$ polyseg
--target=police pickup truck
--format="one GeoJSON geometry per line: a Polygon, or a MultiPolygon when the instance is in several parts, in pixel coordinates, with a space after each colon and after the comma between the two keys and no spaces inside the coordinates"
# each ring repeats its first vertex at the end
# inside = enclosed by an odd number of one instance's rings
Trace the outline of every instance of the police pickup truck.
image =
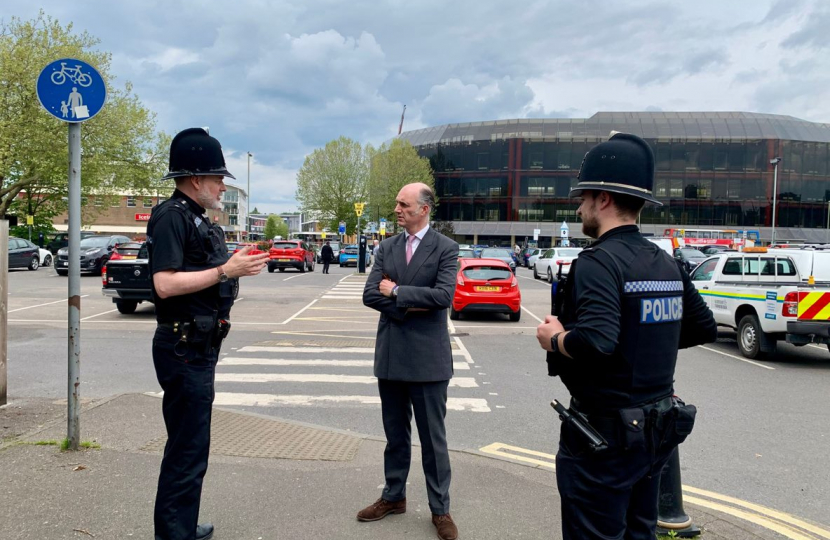
{"type": "MultiPolygon", "coordinates": [[[[148,250],[145,242],[132,249],[125,250],[119,246],[118,250],[119,254],[111,257],[102,270],[102,295],[111,297],[119,312],[123,314],[133,314],[140,302],[152,302],[151,284],[149,271],[148,250]]],[[[232,280],[234,288],[234,298],[238,297],[239,287],[238,280],[232,280]]]]}
{"type": "Polygon", "coordinates": [[[765,248],[748,248],[742,252],[728,252],[705,259],[691,274],[691,280],[711,310],[718,325],[736,329],[738,349],[744,357],[753,358],[776,352],[777,341],[784,340],[798,346],[810,343],[830,343],[830,284],[816,285],[811,277],[803,279],[793,258],[787,254],[767,252],[765,248]]]}

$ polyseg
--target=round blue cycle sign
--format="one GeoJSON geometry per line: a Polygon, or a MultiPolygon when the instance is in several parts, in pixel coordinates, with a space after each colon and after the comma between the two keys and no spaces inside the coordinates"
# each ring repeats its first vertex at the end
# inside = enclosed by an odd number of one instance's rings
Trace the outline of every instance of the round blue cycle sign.
{"type": "Polygon", "coordinates": [[[53,62],[46,66],[39,75],[37,82],[37,95],[43,107],[51,114],[60,120],[72,123],[82,122],[95,116],[103,107],[107,99],[106,85],[97,70],[87,63],[73,58],[64,58],[53,62]]]}

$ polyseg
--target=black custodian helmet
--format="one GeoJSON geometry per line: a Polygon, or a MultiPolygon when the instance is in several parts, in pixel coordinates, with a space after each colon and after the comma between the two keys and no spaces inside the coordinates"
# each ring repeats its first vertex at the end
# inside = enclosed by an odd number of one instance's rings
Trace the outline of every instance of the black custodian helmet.
{"type": "Polygon", "coordinates": [[[170,147],[169,170],[162,180],[180,177],[217,175],[236,179],[227,169],[225,161],[219,141],[209,135],[204,128],[188,128],[178,133],[173,139],[170,147]]]}
{"type": "Polygon", "coordinates": [[[646,141],[636,135],[616,132],[612,132],[610,139],[595,146],[587,152],[582,162],[578,178],[578,185],[570,191],[569,197],[579,197],[584,190],[607,191],[641,198],[650,203],[662,206],[661,202],[654,198],[652,193],[654,181],[655,161],[653,151],[646,141]]]}

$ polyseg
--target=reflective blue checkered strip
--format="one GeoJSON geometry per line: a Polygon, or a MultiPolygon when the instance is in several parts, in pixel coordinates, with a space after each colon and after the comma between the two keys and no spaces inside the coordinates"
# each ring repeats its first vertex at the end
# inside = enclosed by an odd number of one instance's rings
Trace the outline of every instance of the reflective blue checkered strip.
{"type": "Polygon", "coordinates": [[[624,286],[624,293],[657,292],[676,292],[683,291],[683,281],[634,281],[632,282],[626,282],[624,286]]]}

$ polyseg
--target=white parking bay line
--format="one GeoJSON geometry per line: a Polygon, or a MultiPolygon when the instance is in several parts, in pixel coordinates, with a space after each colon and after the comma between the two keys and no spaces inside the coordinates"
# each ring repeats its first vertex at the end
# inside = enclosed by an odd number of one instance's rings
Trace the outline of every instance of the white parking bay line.
{"type": "MultiPolygon", "coordinates": [[[[323,383],[356,384],[376,384],[377,380],[374,376],[339,375],[329,374],[293,374],[271,373],[223,373],[216,375],[216,382],[264,383],[276,382],[323,383]]],[[[477,388],[478,385],[473,377],[455,377],[450,380],[449,386],[461,388],[477,388]]]]}
{"type": "Polygon", "coordinates": [[[300,274],[283,279],[283,281],[288,281],[288,280],[309,275],[310,274],[302,273],[300,274]]]}
{"type": "Polygon", "coordinates": [[[529,310],[523,306],[521,306],[521,309],[528,313],[531,316],[541,323],[543,323],[545,322],[529,310]]]}
{"type": "MultiPolygon", "coordinates": [[[[224,357],[219,361],[219,365],[226,366],[243,366],[247,365],[266,366],[323,366],[346,367],[371,367],[375,364],[373,360],[343,360],[321,359],[309,359],[305,360],[295,359],[271,358],[254,358],[232,357],[224,357]]],[[[453,366],[455,370],[469,370],[470,368],[466,362],[453,362],[453,366]]]]}
{"type": "Polygon", "coordinates": [[[766,369],[771,370],[775,370],[774,367],[764,365],[745,358],[740,357],[730,354],[708,347],[700,345],[699,347],[705,350],[719,354],[738,360],[766,369]]]}
{"type": "Polygon", "coordinates": [[[303,308],[299,311],[293,315],[281,324],[286,324],[290,322],[299,315],[301,314],[307,309],[317,302],[316,298],[315,300],[313,300],[303,308]]]}
{"type": "MultiPolygon", "coordinates": [[[[381,405],[379,396],[344,395],[340,396],[330,395],[284,395],[217,392],[215,396],[214,405],[227,406],[257,406],[261,407],[276,406],[306,406],[329,405],[333,406],[354,405],[381,405]]],[[[447,401],[447,409],[455,411],[480,412],[491,412],[486,400],[470,398],[455,398],[449,397],[447,401]]]]}
{"type": "Polygon", "coordinates": [[[100,313],[93,315],[80,319],[80,322],[84,322],[96,317],[107,314],[112,313],[117,311],[117,308],[111,310],[100,313]]]}
{"type": "MultiPolygon", "coordinates": [[[[7,313],[11,313],[24,310],[31,309],[44,306],[51,305],[63,302],[65,303],[69,300],[65,298],[60,300],[59,300],[42,304],[9,310],[8,309],[7,313]]],[[[83,295],[79,298],[84,298],[90,295],[83,295]]]]}

